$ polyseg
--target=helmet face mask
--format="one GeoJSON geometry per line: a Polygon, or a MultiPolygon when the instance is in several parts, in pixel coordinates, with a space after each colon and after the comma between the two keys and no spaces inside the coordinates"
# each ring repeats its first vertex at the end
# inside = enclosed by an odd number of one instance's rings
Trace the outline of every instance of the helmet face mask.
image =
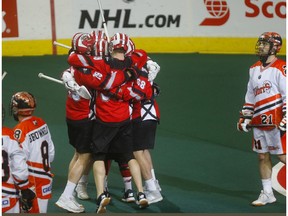
{"type": "Polygon", "coordinates": [[[17,92],[12,96],[10,104],[10,111],[16,121],[18,121],[18,116],[31,116],[36,107],[36,101],[34,97],[31,93],[25,92],[17,92]]]}

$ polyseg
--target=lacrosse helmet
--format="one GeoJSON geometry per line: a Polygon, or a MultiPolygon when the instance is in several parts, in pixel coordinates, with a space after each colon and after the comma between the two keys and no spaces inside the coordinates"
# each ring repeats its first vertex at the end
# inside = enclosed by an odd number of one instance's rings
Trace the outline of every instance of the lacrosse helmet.
{"type": "Polygon", "coordinates": [[[18,121],[18,117],[19,115],[24,116],[31,116],[36,107],[36,100],[34,96],[31,93],[23,91],[22,92],[18,92],[13,95],[11,99],[10,105],[10,109],[11,113],[16,121],[18,121]]]}
{"type": "Polygon", "coordinates": [[[108,41],[106,39],[102,39],[97,41],[94,43],[92,54],[92,55],[98,57],[104,57],[109,55],[108,46],[108,41]]]}
{"type": "Polygon", "coordinates": [[[274,32],[263,32],[259,37],[255,47],[255,51],[257,56],[262,57],[267,57],[270,55],[276,55],[280,50],[282,46],[282,39],[280,35],[278,33],[274,32]],[[269,44],[269,49],[265,49],[266,45],[267,47],[269,44]]]}
{"type": "Polygon", "coordinates": [[[111,39],[109,46],[109,52],[111,53],[116,49],[121,49],[121,47],[124,51],[126,53],[128,49],[129,38],[128,35],[127,35],[123,33],[116,33],[111,39]]]}
{"type": "Polygon", "coordinates": [[[80,32],[75,34],[74,35],[72,38],[72,50],[73,50],[80,54],[91,54],[92,49],[96,39],[96,35],[92,33],[93,34],[83,33],[80,32]]]}
{"type": "Polygon", "coordinates": [[[131,38],[129,38],[128,43],[128,48],[125,54],[127,56],[131,56],[132,54],[135,50],[135,45],[133,41],[132,42],[131,38]]]}
{"type": "Polygon", "coordinates": [[[96,42],[97,41],[104,39],[107,40],[107,38],[104,31],[102,30],[93,30],[90,34],[93,39],[94,37],[96,42]]]}

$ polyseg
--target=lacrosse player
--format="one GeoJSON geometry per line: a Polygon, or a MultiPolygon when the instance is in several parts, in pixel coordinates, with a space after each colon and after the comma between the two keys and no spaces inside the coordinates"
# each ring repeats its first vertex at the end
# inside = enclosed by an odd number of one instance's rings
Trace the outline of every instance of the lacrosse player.
{"type": "MultiPolygon", "coordinates": [[[[7,127],[2,126],[2,213],[20,213],[20,205],[23,212],[29,211],[32,207],[32,202],[35,197],[35,193],[29,189],[28,172],[28,166],[26,162],[26,157],[24,151],[20,147],[18,143],[13,136],[13,130],[7,127]],[[21,201],[21,205],[19,201],[19,197],[21,201]],[[18,193],[20,189],[20,194],[18,193]]],[[[2,107],[2,121],[4,121],[4,110],[2,107]]]]}
{"type": "Polygon", "coordinates": [[[34,191],[36,195],[36,199],[33,200],[33,207],[27,210],[28,213],[47,213],[48,202],[51,197],[52,187],[52,179],[53,175],[51,172],[51,163],[54,159],[55,151],[54,146],[49,129],[45,121],[41,118],[32,115],[36,107],[36,101],[33,95],[30,93],[22,91],[14,94],[11,99],[10,108],[14,118],[19,123],[14,128],[14,138],[18,141],[26,156],[29,172],[29,188],[34,191]]]}
{"type": "Polygon", "coordinates": [[[276,54],[280,51],[282,44],[282,38],[278,33],[272,32],[265,32],[259,36],[259,37],[255,47],[256,54],[260,60],[250,67],[249,74],[249,80],[245,97],[245,102],[242,109],[240,118],[237,124],[237,130],[247,132],[251,130],[251,126],[253,126],[253,149],[258,155],[260,175],[262,182],[263,188],[257,200],[253,201],[251,204],[255,206],[262,206],[267,204],[276,202],[276,199],[273,193],[271,179],[272,168],[271,155],[277,155],[281,162],[286,163],[286,62],[276,57],[276,54]]]}

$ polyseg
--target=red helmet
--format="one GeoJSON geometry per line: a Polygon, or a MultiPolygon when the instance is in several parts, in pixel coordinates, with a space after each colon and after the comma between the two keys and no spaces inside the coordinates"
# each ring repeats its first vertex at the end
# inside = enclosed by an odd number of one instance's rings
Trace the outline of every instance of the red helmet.
{"type": "Polygon", "coordinates": [[[103,39],[107,40],[107,38],[104,31],[102,30],[95,30],[90,33],[91,37],[95,38],[95,41],[98,41],[103,39]]]}
{"type": "Polygon", "coordinates": [[[128,48],[125,54],[127,56],[131,56],[135,49],[135,45],[133,41],[132,42],[131,38],[129,38],[128,43],[128,48]]]}
{"type": "Polygon", "coordinates": [[[94,43],[92,54],[94,56],[100,57],[104,57],[109,55],[108,46],[108,41],[106,39],[102,39],[97,41],[94,43]]]}
{"type": "Polygon", "coordinates": [[[280,35],[278,33],[274,32],[264,32],[264,33],[260,35],[256,44],[255,49],[257,55],[261,56],[276,55],[280,50],[282,46],[282,39],[280,35]],[[269,45],[270,47],[268,51],[264,51],[262,47],[266,45],[269,45]]]}
{"type": "Polygon", "coordinates": [[[112,53],[114,49],[117,49],[122,48],[125,52],[126,53],[128,49],[129,38],[128,35],[127,35],[123,33],[116,33],[111,39],[109,46],[109,52],[112,53]]]}
{"type": "Polygon", "coordinates": [[[79,32],[74,35],[72,39],[72,49],[77,52],[81,54],[90,54],[92,50],[93,46],[95,42],[95,35],[93,34],[83,33],[79,32]]]}

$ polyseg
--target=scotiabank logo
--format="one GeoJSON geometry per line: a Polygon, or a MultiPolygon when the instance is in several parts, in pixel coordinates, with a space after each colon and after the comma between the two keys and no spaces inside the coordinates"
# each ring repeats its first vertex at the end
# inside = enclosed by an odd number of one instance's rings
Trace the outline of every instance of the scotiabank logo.
{"type": "Polygon", "coordinates": [[[212,17],[211,17],[204,19],[200,25],[203,26],[219,26],[225,24],[229,18],[230,14],[230,13],[226,0],[204,0],[204,4],[205,4],[207,10],[212,17]]]}
{"type": "Polygon", "coordinates": [[[267,18],[273,18],[278,17],[284,19],[286,19],[286,1],[261,1],[249,0],[245,0],[245,5],[250,9],[245,14],[246,17],[256,17],[262,14],[267,18]]]}
{"type": "Polygon", "coordinates": [[[12,37],[18,37],[18,24],[17,11],[17,7],[16,0],[3,0],[2,3],[2,36],[3,38],[12,37]]]}

